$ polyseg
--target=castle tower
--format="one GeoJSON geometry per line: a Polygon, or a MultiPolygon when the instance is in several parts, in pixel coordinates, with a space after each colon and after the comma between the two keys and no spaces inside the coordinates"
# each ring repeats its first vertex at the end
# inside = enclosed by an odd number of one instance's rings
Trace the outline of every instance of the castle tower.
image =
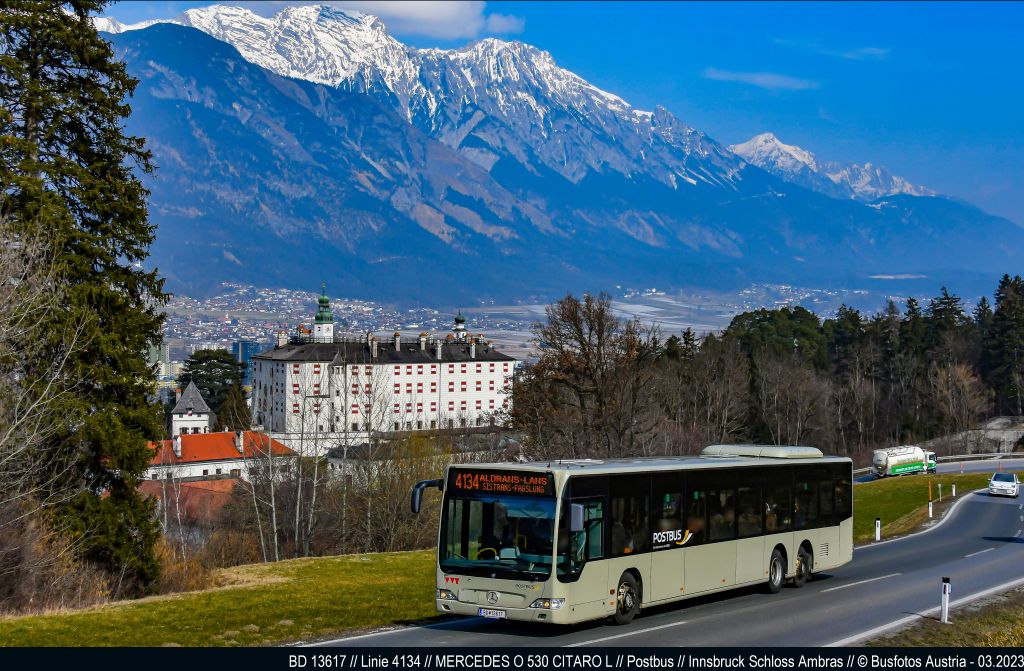
{"type": "Polygon", "coordinates": [[[211,411],[195,384],[191,381],[181,395],[171,413],[171,433],[173,439],[181,435],[201,433],[207,433],[209,429],[211,411]]]}
{"type": "Polygon", "coordinates": [[[318,300],[318,310],[315,316],[314,332],[313,336],[314,342],[329,343],[333,342],[333,332],[334,324],[333,315],[330,309],[330,304],[324,284],[322,287],[322,293],[318,300]]]}
{"type": "Polygon", "coordinates": [[[466,325],[465,327],[466,320],[461,314],[461,309],[454,319],[453,335],[454,334],[456,340],[461,342],[466,340],[466,325]]]}

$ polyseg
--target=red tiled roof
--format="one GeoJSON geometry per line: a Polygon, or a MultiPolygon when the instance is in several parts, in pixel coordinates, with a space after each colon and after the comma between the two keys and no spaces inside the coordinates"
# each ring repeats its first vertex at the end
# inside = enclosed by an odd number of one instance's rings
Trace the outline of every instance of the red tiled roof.
{"type": "MultiPolygon", "coordinates": [[[[150,462],[151,466],[169,465],[237,459],[243,456],[236,447],[235,441],[236,435],[233,431],[201,434],[189,434],[181,436],[181,457],[175,456],[172,439],[149,444],[154,453],[150,462]]],[[[262,457],[267,455],[267,450],[271,449],[274,456],[287,456],[294,455],[293,451],[281,443],[260,432],[247,431],[242,433],[243,454],[245,458],[262,457]]]]}
{"type": "Polygon", "coordinates": [[[164,500],[166,505],[172,508],[168,511],[172,517],[176,517],[178,510],[174,507],[179,505],[184,521],[191,522],[210,522],[230,500],[235,486],[239,481],[235,478],[215,480],[173,483],[165,480],[148,480],[141,483],[139,488],[144,496],[164,500]]]}

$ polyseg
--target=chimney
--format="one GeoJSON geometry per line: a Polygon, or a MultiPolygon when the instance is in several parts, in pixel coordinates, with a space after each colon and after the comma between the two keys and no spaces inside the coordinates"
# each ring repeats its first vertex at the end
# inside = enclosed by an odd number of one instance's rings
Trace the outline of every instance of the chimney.
{"type": "Polygon", "coordinates": [[[421,351],[425,351],[427,349],[426,344],[427,346],[427,338],[428,334],[425,332],[421,332],[419,336],[419,340],[420,346],[421,351]]]}
{"type": "Polygon", "coordinates": [[[279,330],[276,334],[276,345],[278,348],[286,346],[288,343],[288,336],[287,332],[283,330],[279,330]]]}
{"type": "Polygon", "coordinates": [[[475,359],[476,349],[476,339],[471,337],[470,342],[470,358],[475,359]]]}
{"type": "Polygon", "coordinates": [[[234,434],[234,444],[236,449],[240,455],[244,455],[243,441],[244,433],[241,431],[235,431],[234,434]]]}
{"type": "Polygon", "coordinates": [[[395,350],[397,353],[400,349],[400,341],[401,335],[399,332],[395,332],[394,335],[394,344],[395,350]]]}
{"type": "Polygon", "coordinates": [[[436,358],[439,362],[442,358],[442,341],[438,340],[436,343],[436,358]]]}
{"type": "Polygon", "coordinates": [[[172,442],[173,448],[174,453],[177,458],[181,458],[182,454],[181,441],[181,435],[174,437],[172,442]]]}
{"type": "Polygon", "coordinates": [[[378,355],[378,341],[376,337],[371,337],[370,341],[371,349],[371,358],[376,359],[378,355]]]}
{"type": "Polygon", "coordinates": [[[182,390],[181,388],[176,388],[175,391],[175,399],[176,403],[180,401],[182,390]]]}

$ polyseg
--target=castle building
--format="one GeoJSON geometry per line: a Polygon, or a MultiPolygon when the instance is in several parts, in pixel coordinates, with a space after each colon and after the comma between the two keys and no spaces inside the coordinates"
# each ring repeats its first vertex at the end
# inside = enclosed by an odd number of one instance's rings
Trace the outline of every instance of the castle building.
{"type": "Polygon", "coordinates": [[[413,338],[404,338],[398,332],[383,340],[372,334],[348,337],[336,335],[328,296],[320,295],[312,332],[301,328],[294,337],[279,332],[276,346],[253,357],[252,420],[276,439],[305,454],[321,454],[340,445],[357,445],[371,435],[490,426],[497,424],[501,412],[508,410],[509,396],[516,360],[495,349],[480,335],[468,334],[462,314],[457,315],[452,333],[441,339],[424,332],[413,338]]]}

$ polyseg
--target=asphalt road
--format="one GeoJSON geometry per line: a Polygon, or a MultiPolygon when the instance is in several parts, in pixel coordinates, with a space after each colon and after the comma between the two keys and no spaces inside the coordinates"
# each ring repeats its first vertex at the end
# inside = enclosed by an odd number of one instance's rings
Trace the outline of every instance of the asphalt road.
{"type": "Polygon", "coordinates": [[[1024,583],[1024,499],[993,498],[982,493],[965,495],[938,525],[920,534],[855,550],[852,562],[828,574],[819,574],[803,588],[786,587],[776,596],[756,588],[745,588],[646,610],[627,627],[598,622],[568,627],[466,618],[325,642],[317,645],[336,647],[363,646],[750,646],[817,646],[852,643],[895,622],[932,616],[939,604],[942,576],[951,577],[954,604],[986,592],[1007,590],[1014,581],[1024,583]]]}
{"type": "MultiPolygon", "coordinates": [[[[997,471],[1001,462],[1004,471],[1017,470],[1024,470],[1024,459],[999,459],[994,460],[963,461],[963,473],[993,473],[997,471]]],[[[961,468],[961,462],[942,462],[937,467],[939,473],[959,473],[961,468]]],[[[855,482],[860,483],[875,481],[874,475],[868,474],[855,478],[855,482]]],[[[914,477],[912,474],[900,477],[914,477]]]]}

